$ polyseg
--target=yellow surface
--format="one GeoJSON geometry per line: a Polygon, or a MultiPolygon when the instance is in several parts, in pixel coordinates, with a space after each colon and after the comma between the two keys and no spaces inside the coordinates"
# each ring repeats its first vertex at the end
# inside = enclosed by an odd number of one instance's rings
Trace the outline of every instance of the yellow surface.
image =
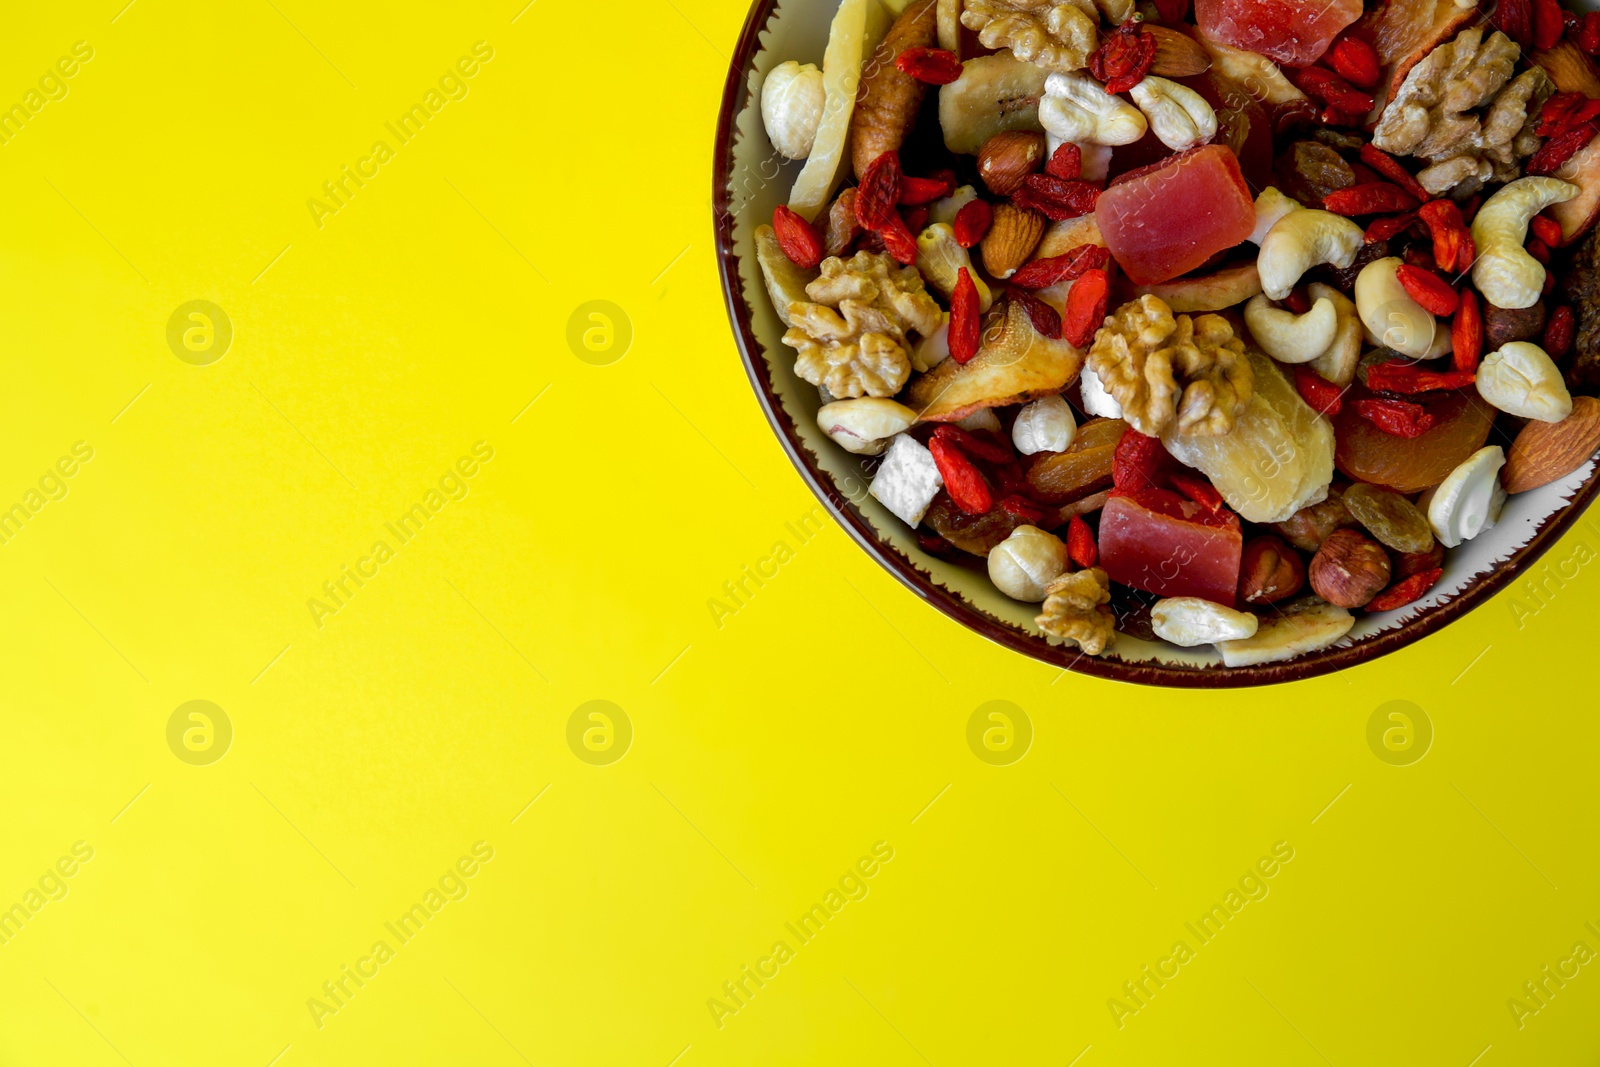
{"type": "Polygon", "coordinates": [[[0,502],[27,514],[0,549],[4,691],[0,906],[19,904],[0,948],[0,1064],[1071,1064],[1546,1064],[1591,1062],[1600,1050],[1600,967],[1590,962],[1519,1026],[1507,1003],[1583,943],[1600,952],[1593,706],[1596,526],[1558,547],[1540,600],[1502,598],[1422,645],[1340,676],[1263,692],[1151,692],[1063,674],[981,641],[915,600],[826,520],[771,436],[737,362],[714,270],[707,194],[715,110],[743,5],[705,0],[343,7],[288,0],[111,2],[14,8],[0,37],[0,98],[20,101],[79,40],[94,53],[0,148],[3,236],[0,502]],[[1393,700],[1421,708],[1435,735],[1422,761],[1394,766],[1368,747],[1368,719],[1393,700]],[[491,53],[408,144],[386,130],[481,41],[491,53]],[[566,338],[574,310],[599,299],[621,308],[632,342],[597,354],[566,338]],[[1255,895],[1208,945],[1187,929],[1240,882],[1255,895]],[[1020,761],[982,747],[990,701],[1008,701],[1020,761]],[[1170,963],[1179,940],[1192,956],[1138,1011],[1122,985],[1170,963]],[[348,165],[377,172],[334,213],[307,208],[348,165]],[[168,319],[196,299],[223,309],[233,338],[216,360],[221,320],[168,319]],[[786,926],[831,901],[841,907],[807,943],[786,926]],[[750,966],[774,975],[736,1002],[723,989],[750,966]],[[720,621],[708,603],[742,580],[750,595],[720,621]],[[335,601],[322,591],[349,566],[370,575],[335,601]],[[427,517],[405,542],[388,528],[417,503],[427,517]],[[404,941],[389,928],[416,904],[427,922],[404,941]]]}

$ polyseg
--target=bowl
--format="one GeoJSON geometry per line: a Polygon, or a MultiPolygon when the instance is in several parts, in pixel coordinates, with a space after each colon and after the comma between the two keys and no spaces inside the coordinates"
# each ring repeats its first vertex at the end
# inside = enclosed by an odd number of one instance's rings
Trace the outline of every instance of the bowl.
{"type": "MultiPolygon", "coordinates": [[[[1333,647],[1278,664],[1229,668],[1211,646],[1187,649],[1122,633],[1104,657],[1050,644],[1033,623],[1038,606],[1009,600],[991,584],[983,568],[939,559],[922,551],[913,532],[866,493],[871,474],[867,459],[847,453],[819,430],[814,417],[822,402],[817,389],[794,375],[794,352],[780,341],[785,330],[770,304],[753,250],[752,233],[786,198],[801,165],[781,157],[768,141],[759,113],[759,84],[769,69],[788,59],[820,64],[836,0],[755,0],[739,37],[725,84],[715,139],[712,202],[719,269],[734,337],[755,395],[780,443],[806,484],[861,549],[925,602],[980,635],[1034,659],[1083,674],[1149,685],[1177,687],[1234,687],[1273,684],[1331,673],[1394,651],[1435,632],[1488,601],[1530,569],[1577,521],[1600,490],[1595,458],[1555,483],[1510,498],[1496,526],[1446,554],[1444,576],[1425,598],[1396,611],[1359,616],[1349,635],[1333,647]]],[[[1497,428],[1488,442],[1509,448],[1510,440],[1497,428]]],[[[1600,525],[1590,518],[1582,528],[1600,537],[1600,525]]],[[[1514,622],[1518,602],[1510,602],[1514,622]]]]}

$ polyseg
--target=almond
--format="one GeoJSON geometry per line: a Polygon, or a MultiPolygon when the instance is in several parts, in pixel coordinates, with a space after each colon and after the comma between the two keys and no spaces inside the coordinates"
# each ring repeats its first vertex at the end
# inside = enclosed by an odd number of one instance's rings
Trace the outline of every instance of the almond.
{"type": "Polygon", "coordinates": [[[1210,54],[1196,41],[1185,33],[1164,27],[1146,24],[1142,30],[1156,39],[1157,49],[1150,73],[1163,77],[1171,78],[1194,77],[1206,72],[1211,66],[1210,54]]]}
{"type": "Polygon", "coordinates": [[[978,154],[978,167],[979,173],[989,190],[999,196],[1009,196],[1019,188],[1027,176],[1037,170],[1045,155],[1045,136],[1041,133],[1023,130],[1011,130],[991,136],[980,148],[978,154]]]}
{"type": "Polygon", "coordinates": [[[1043,235],[1048,220],[1039,212],[1007,203],[994,205],[992,225],[980,244],[983,264],[988,273],[998,279],[1008,278],[1028,259],[1043,235]]]}
{"type": "Polygon", "coordinates": [[[1570,415],[1559,423],[1529,422],[1519,434],[1510,448],[1507,462],[1499,475],[1507,493],[1520,493],[1548,484],[1576,470],[1600,448],[1600,401],[1592,397],[1576,397],[1570,415]]]}

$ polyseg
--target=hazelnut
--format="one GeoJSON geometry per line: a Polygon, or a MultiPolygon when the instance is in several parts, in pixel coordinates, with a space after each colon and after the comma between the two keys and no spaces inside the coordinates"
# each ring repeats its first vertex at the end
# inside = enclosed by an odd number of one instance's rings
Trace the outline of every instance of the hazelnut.
{"type": "Polygon", "coordinates": [[[1319,597],[1339,607],[1350,609],[1363,607],[1389,584],[1391,573],[1389,558],[1381,545],[1354,530],[1344,529],[1332,533],[1317,552],[1309,567],[1310,584],[1319,597]]]}
{"type": "Polygon", "coordinates": [[[1065,544],[1055,535],[1030,525],[1016,527],[1007,539],[988,553],[988,570],[991,580],[1002,593],[1016,600],[1039,604],[1046,599],[1046,587],[1067,570],[1068,554],[1065,544]]]}
{"type": "Polygon", "coordinates": [[[989,138],[980,148],[978,154],[978,168],[980,176],[991,192],[998,196],[1009,196],[1021,186],[1025,178],[1036,170],[1045,156],[1045,136],[1037,131],[1013,130],[999,133],[989,138]]]}
{"type": "Polygon", "coordinates": [[[1357,525],[1342,500],[1342,492],[1330,490],[1328,497],[1323,502],[1306,507],[1285,521],[1275,524],[1274,528],[1294,547],[1307,552],[1316,552],[1327,538],[1336,530],[1357,525]]]}
{"type": "Polygon", "coordinates": [[[1242,602],[1250,604],[1272,604],[1291,597],[1301,591],[1306,581],[1306,567],[1301,557],[1278,536],[1269,534],[1256,537],[1245,543],[1242,552],[1238,596],[1242,602]]]}

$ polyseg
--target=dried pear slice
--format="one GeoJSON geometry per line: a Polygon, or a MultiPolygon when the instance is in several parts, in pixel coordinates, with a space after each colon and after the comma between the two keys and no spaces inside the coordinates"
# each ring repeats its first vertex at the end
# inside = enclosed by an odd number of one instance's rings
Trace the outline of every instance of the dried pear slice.
{"type": "Polygon", "coordinates": [[[900,399],[924,421],[955,421],[981,410],[1058,394],[1078,376],[1085,354],[1064,340],[1050,340],[1036,331],[1020,303],[1008,302],[1003,320],[996,314],[985,323],[984,342],[977,355],[963,366],[951,358],[913,380],[900,399]]]}
{"type": "Polygon", "coordinates": [[[889,28],[893,16],[880,0],[843,0],[831,24],[823,65],[825,100],[823,114],[811,152],[791,192],[789,207],[811,222],[829,202],[840,179],[850,139],[851,122],[865,57],[870,54],[889,28]]]}
{"type": "Polygon", "coordinates": [[[782,250],[771,225],[760,225],[753,234],[757,257],[774,309],[786,327],[794,326],[787,309],[791,302],[809,300],[805,290],[807,285],[821,273],[816,269],[802,269],[792,262],[782,250]]]}
{"type": "Polygon", "coordinates": [[[1267,523],[1286,521],[1298,511],[1325,498],[1334,470],[1334,434],[1330,423],[1307,405],[1270,358],[1251,348],[1247,351],[1255,374],[1255,390],[1243,414],[1238,417],[1233,431],[1222,436],[1196,437],[1170,430],[1161,438],[1168,451],[1181,462],[1206,474],[1229,506],[1250,522],[1267,523]]]}

